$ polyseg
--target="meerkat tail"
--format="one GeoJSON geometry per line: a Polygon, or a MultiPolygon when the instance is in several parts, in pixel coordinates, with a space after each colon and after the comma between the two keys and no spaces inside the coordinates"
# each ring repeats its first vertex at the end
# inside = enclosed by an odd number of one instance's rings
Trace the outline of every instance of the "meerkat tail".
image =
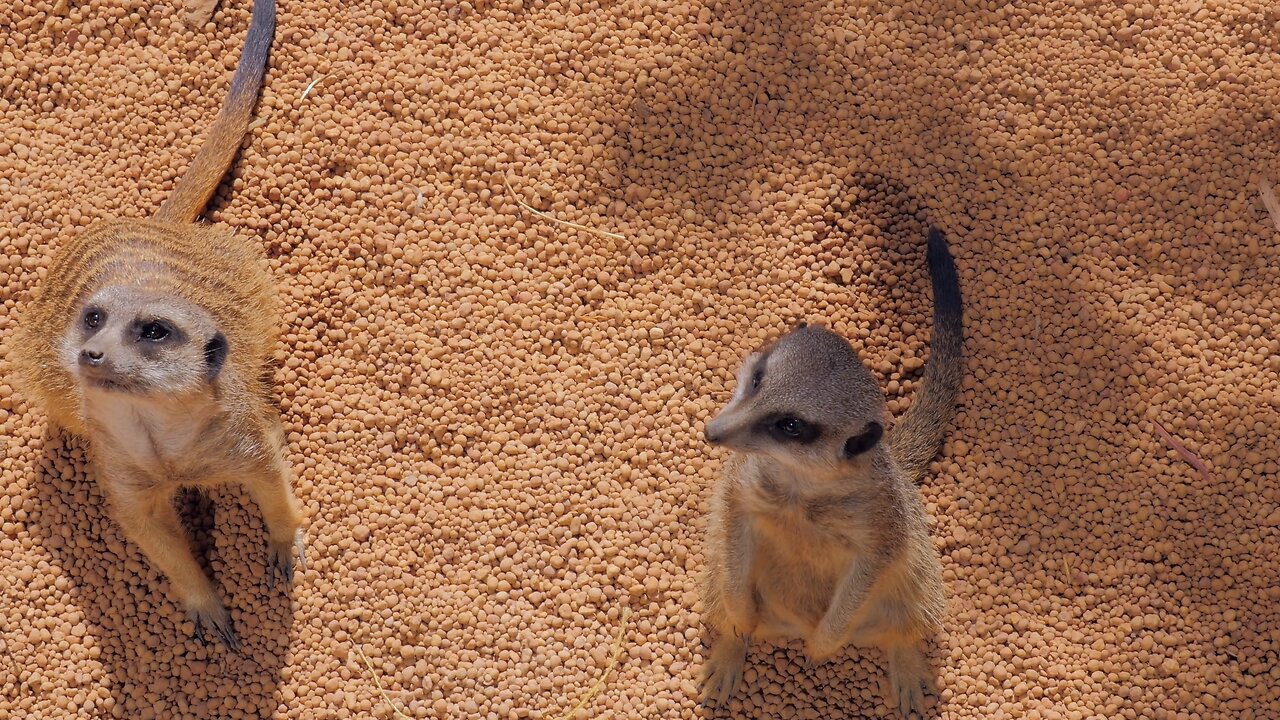
{"type": "Polygon", "coordinates": [[[232,163],[248,126],[262,85],[275,27],[276,0],[255,0],[250,24],[239,61],[223,106],[190,168],[178,181],[172,194],[161,206],[154,217],[158,220],[184,224],[192,222],[203,210],[232,163]]]}
{"type": "Polygon", "coordinates": [[[941,445],[948,425],[955,413],[956,400],[963,380],[963,316],[961,292],[956,268],[945,238],[939,230],[932,228],[928,231],[927,258],[934,299],[933,330],[930,345],[931,356],[926,366],[922,386],[909,409],[889,434],[889,445],[907,477],[916,482],[922,476],[941,445]]]}

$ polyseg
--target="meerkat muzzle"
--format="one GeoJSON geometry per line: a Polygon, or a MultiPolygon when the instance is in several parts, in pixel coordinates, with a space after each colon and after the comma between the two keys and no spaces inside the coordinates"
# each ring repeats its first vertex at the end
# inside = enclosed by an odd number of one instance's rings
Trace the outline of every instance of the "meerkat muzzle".
{"type": "Polygon", "coordinates": [[[105,355],[100,351],[85,349],[79,355],[79,363],[82,367],[89,368],[97,368],[102,366],[105,361],[105,355]]]}
{"type": "Polygon", "coordinates": [[[706,424],[704,431],[704,437],[709,444],[720,446],[729,445],[743,425],[743,419],[730,408],[726,408],[706,424]]]}

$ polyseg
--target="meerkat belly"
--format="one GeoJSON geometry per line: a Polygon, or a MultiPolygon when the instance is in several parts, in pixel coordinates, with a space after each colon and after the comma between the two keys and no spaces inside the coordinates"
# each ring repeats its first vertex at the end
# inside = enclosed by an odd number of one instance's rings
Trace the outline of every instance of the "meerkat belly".
{"type": "Polygon", "coordinates": [[[132,468],[151,484],[169,484],[186,485],[199,484],[213,472],[215,459],[226,454],[217,447],[219,433],[214,431],[219,419],[206,407],[174,406],[116,395],[86,397],[85,414],[95,446],[95,452],[108,457],[113,464],[123,464],[132,468]]]}
{"type": "Polygon", "coordinates": [[[853,549],[813,531],[812,527],[800,523],[794,524],[774,519],[759,524],[762,536],[753,570],[753,583],[760,600],[761,622],[756,634],[762,638],[794,638],[807,636],[826,613],[838,582],[855,556],[853,549]]]}

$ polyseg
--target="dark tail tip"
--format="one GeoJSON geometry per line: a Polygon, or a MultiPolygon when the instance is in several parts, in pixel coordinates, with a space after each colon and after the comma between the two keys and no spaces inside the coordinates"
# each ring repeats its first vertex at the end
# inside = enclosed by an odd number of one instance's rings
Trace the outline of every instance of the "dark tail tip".
{"type": "Polygon", "coordinates": [[[958,321],[962,315],[962,300],[957,270],[946,240],[941,231],[935,227],[928,230],[927,255],[927,263],[932,283],[934,296],[935,314],[950,321],[958,321]]]}
{"type": "Polygon", "coordinates": [[[964,374],[962,300],[957,270],[943,234],[937,228],[930,228],[927,235],[927,263],[932,283],[934,302],[934,324],[930,346],[930,358],[926,366],[921,390],[901,420],[890,432],[890,444],[904,472],[914,481],[921,477],[942,444],[946,427],[953,417],[964,374]]]}

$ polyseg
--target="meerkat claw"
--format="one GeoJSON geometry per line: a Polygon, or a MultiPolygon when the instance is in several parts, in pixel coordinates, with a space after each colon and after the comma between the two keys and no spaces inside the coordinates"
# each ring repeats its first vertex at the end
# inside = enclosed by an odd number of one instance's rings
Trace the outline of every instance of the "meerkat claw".
{"type": "Polygon", "coordinates": [[[909,718],[912,712],[922,712],[924,707],[924,695],[923,686],[918,683],[909,683],[895,688],[896,699],[899,712],[904,719],[909,718]]]}
{"type": "Polygon", "coordinates": [[[195,626],[195,637],[203,644],[208,644],[205,632],[206,624],[224,647],[233,653],[240,654],[241,644],[235,632],[229,615],[224,608],[219,607],[216,611],[192,611],[191,615],[195,626]]]}
{"type": "Polygon", "coordinates": [[[273,546],[270,550],[267,577],[269,589],[274,589],[278,578],[286,588],[292,586],[294,575],[293,560],[292,556],[293,548],[291,544],[283,547],[273,546]]]}
{"type": "Polygon", "coordinates": [[[925,694],[933,691],[927,665],[922,655],[915,651],[906,651],[900,650],[890,653],[889,679],[892,687],[893,698],[902,717],[907,719],[913,711],[923,715],[925,706],[925,694]]]}
{"type": "Polygon", "coordinates": [[[296,549],[298,556],[298,566],[305,571],[305,542],[302,530],[298,530],[291,542],[279,543],[273,542],[269,550],[268,569],[268,587],[274,589],[278,577],[286,588],[292,586],[295,574],[293,555],[296,549]]]}
{"type": "Polygon", "coordinates": [[[707,707],[718,708],[727,705],[742,680],[748,639],[741,637],[733,636],[722,638],[716,642],[704,667],[702,682],[702,701],[707,707]]]}

